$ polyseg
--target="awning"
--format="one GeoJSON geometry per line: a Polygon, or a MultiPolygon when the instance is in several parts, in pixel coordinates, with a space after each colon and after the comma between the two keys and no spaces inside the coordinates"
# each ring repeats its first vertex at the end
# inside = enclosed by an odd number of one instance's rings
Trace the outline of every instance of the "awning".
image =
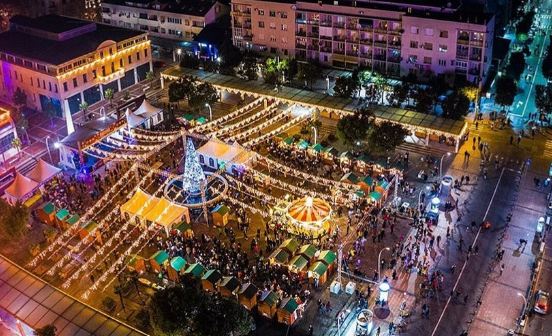
{"type": "Polygon", "coordinates": [[[17,172],[13,181],[5,190],[5,192],[9,198],[10,197],[16,201],[20,200],[25,198],[34,192],[38,186],[38,183],[23,175],[17,172]]]}
{"type": "Polygon", "coordinates": [[[326,264],[320,261],[319,261],[315,263],[309,268],[309,271],[314,273],[318,275],[319,276],[321,276],[327,271],[328,267],[326,264]]]}
{"type": "Polygon", "coordinates": [[[62,170],[54,166],[39,158],[37,165],[28,173],[25,175],[29,178],[40,184],[45,183],[55,176],[61,172],[62,170]]]}
{"type": "Polygon", "coordinates": [[[379,201],[382,197],[382,194],[378,192],[375,191],[370,193],[369,197],[375,201],[379,201]]]}
{"type": "Polygon", "coordinates": [[[146,99],[143,99],[142,104],[135,110],[131,112],[135,115],[140,116],[146,119],[152,118],[154,116],[162,112],[162,109],[160,108],[155,107],[149,103],[146,99]]]}
{"type": "Polygon", "coordinates": [[[183,269],[182,268],[186,266],[186,260],[183,258],[179,256],[175,257],[170,261],[171,268],[172,267],[175,271],[179,272],[183,269]]]}

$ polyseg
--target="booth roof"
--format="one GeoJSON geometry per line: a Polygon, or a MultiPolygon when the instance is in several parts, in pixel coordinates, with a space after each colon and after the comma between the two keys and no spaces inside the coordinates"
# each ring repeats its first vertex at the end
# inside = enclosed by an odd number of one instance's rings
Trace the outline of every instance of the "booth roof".
{"type": "Polygon", "coordinates": [[[177,256],[173,258],[170,263],[171,267],[178,272],[186,265],[186,260],[183,258],[179,256],[177,256]]]}
{"type": "Polygon", "coordinates": [[[168,253],[164,250],[159,250],[150,258],[154,260],[155,260],[156,263],[160,265],[164,263],[169,257],[168,253]]]}
{"type": "Polygon", "coordinates": [[[313,258],[315,255],[317,251],[317,247],[312,244],[306,244],[301,247],[299,251],[299,254],[301,254],[305,256],[309,259],[313,258]]]}
{"type": "Polygon", "coordinates": [[[53,214],[51,213],[55,212],[55,207],[53,203],[49,202],[42,207],[42,210],[47,214],[53,214]]]}
{"type": "Polygon", "coordinates": [[[258,292],[258,288],[256,286],[251,283],[247,283],[242,285],[240,290],[239,295],[243,296],[249,299],[253,298],[257,293],[258,292]]]}
{"type": "Polygon", "coordinates": [[[18,200],[33,192],[38,186],[36,182],[25,176],[17,172],[15,176],[14,181],[6,188],[5,192],[14,198],[18,200]]]}
{"type": "Polygon", "coordinates": [[[281,264],[285,263],[288,259],[289,258],[289,254],[285,251],[280,248],[278,248],[270,255],[269,259],[275,259],[275,261],[281,264]]]}
{"type": "Polygon", "coordinates": [[[309,271],[313,272],[321,276],[326,272],[328,267],[327,266],[326,264],[320,261],[319,261],[315,263],[310,267],[309,271]]]}
{"type": "Polygon", "coordinates": [[[227,144],[221,141],[214,139],[212,139],[198,149],[197,148],[197,152],[205,156],[215,158],[222,161],[227,162],[231,161],[240,154],[244,150],[236,146],[227,144]]]}
{"type": "Polygon", "coordinates": [[[224,276],[222,280],[220,286],[231,291],[233,291],[237,288],[239,287],[239,282],[237,278],[233,276],[224,276]]]}
{"type": "Polygon", "coordinates": [[[305,257],[301,255],[296,255],[290,262],[290,266],[292,266],[296,268],[296,269],[300,271],[306,267],[308,263],[307,259],[305,259],[305,257]]]}
{"type": "Polygon", "coordinates": [[[60,209],[56,214],[56,218],[61,221],[62,221],[68,217],[70,215],[68,210],[66,209],[60,209]]]}
{"type": "Polygon", "coordinates": [[[166,226],[167,227],[181,220],[188,213],[188,209],[180,205],[174,204],[163,197],[161,197],[149,211],[145,213],[145,219],[160,225],[166,226]]]}
{"type": "Polygon", "coordinates": [[[74,214],[76,215],[72,215],[70,218],[69,217],[66,221],[67,224],[72,225],[76,224],[80,218],[81,217],[77,214],[74,214]]]}
{"type": "Polygon", "coordinates": [[[371,192],[369,196],[375,201],[377,201],[381,199],[382,195],[382,194],[376,191],[372,192],[371,192]]]}
{"type": "Polygon", "coordinates": [[[291,313],[295,312],[299,305],[297,303],[292,297],[290,297],[283,300],[282,301],[280,308],[291,314],[291,313]]]}
{"type": "Polygon", "coordinates": [[[279,247],[279,248],[284,249],[292,253],[296,253],[295,252],[299,247],[299,242],[294,238],[290,238],[284,241],[283,241],[279,247]]]}
{"type": "Polygon", "coordinates": [[[262,292],[261,296],[260,301],[266,304],[271,307],[276,305],[278,300],[278,295],[272,291],[268,290],[266,290],[262,292]]]}
{"type": "Polygon", "coordinates": [[[223,204],[218,204],[212,211],[212,213],[217,213],[223,216],[229,212],[231,210],[227,206],[223,204]]]}
{"type": "Polygon", "coordinates": [[[38,183],[44,183],[46,182],[56,175],[62,170],[54,166],[41,159],[39,159],[37,164],[30,172],[26,174],[27,177],[33,180],[38,183]]]}
{"type": "Polygon", "coordinates": [[[147,99],[143,99],[142,103],[141,104],[137,109],[132,112],[135,115],[140,116],[146,119],[152,118],[154,116],[158,114],[163,110],[160,108],[155,107],[148,102],[147,99]]]}
{"type": "Polygon", "coordinates": [[[325,250],[320,253],[318,260],[321,261],[325,262],[328,265],[332,264],[335,261],[336,257],[336,253],[330,250],[325,250]]]}
{"type": "Polygon", "coordinates": [[[201,276],[205,270],[204,266],[198,263],[193,263],[195,264],[188,265],[190,266],[186,269],[185,274],[192,274],[193,276],[197,278],[201,277],[201,276]]]}
{"type": "Polygon", "coordinates": [[[218,270],[214,269],[213,270],[209,270],[203,275],[202,280],[206,280],[214,284],[219,281],[222,277],[222,275],[218,270]]]}

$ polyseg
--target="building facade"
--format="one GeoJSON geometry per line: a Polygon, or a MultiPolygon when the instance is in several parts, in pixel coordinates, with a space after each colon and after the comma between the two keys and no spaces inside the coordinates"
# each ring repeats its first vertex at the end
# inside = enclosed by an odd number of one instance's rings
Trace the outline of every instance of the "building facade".
{"type": "Polygon", "coordinates": [[[73,114],[79,111],[82,102],[92,104],[102,100],[107,89],[111,89],[115,92],[120,91],[146,78],[146,73],[152,70],[150,42],[146,33],[129,29],[113,27],[88,21],[52,15],[35,18],[14,16],[10,23],[10,30],[0,34],[0,93],[3,98],[10,102],[16,89],[20,88],[27,94],[29,107],[61,116],[69,112],[73,114]]]}
{"type": "Polygon", "coordinates": [[[150,36],[182,41],[192,41],[202,31],[205,26],[215,22],[220,17],[229,13],[229,7],[215,0],[202,0],[181,2],[173,1],[162,3],[155,1],[117,0],[104,0],[101,5],[102,7],[102,20],[104,23],[120,27],[135,29],[149,32],[150,36]]]}
{"type": "Polygon", "coordinates": [[[473,83],[477,84],[487,76],[491,61],[494,31],[494,17],[480,14],[476,16],[465,14],[459,6],[450,3],[439,7],[417,4],[406,4],[372,1],[332,1],[302,2],[243,0],[232,0],[232,19],[233,41],[236,46],[279,55],[293,57],[301,61],[316,61],[333,67],[349,69],[360,65],[395,78],[413,73],[420,79],[434,75],[441,75],[451,80],[460,76],[473,83]]]}

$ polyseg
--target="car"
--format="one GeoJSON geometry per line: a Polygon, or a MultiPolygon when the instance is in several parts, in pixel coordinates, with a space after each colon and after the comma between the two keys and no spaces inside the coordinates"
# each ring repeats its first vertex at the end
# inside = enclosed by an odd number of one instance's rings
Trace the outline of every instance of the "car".
{"type": "Polygon", "coordinates": [[[534,309],[533,309],[536,313],[543,314],[547,314],[549,309],[549,297],[550,297],[549,293],[542,290],[538,290],[535,294],[535,298],[534,309]]]}

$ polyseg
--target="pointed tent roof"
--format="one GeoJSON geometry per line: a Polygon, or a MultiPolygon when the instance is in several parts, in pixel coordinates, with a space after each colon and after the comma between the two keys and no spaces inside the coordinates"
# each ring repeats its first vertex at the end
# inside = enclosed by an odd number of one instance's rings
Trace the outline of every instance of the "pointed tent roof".
{"type": "Polygon", "coordinates": [[[140,189],[138,189],[131,198],[131,199],[122,205],[120,209],[123,212],[127,212],[133,215],[142,216],[152,210],[159,201],[161,199],[149,195],[140,189]],[[152,200],[149,202],[148,204],[148,200],[152,200]]]}
{"type": "Polygon", "coordinates": [[[146,120],[141,116],[139,116],[135,114],[130,111],[130,108],[127,108],[125,112],[126,117],[128,126],[131,128],[137,127],[138,126],[142,124],[146,120]]]}
{"type": "Polygon", "coordinates": [[[161,197],[150,210],[145,214],[145,218],[150,221],[160,225],[166,226],[170,226],[178,222],[188,213],[188,209],[182,206],[172,203],[165,198],[161,197]]]}
{"type": "Polygon", "coordinates": [[[17,200],[21,199],[30,194],[38,187],[38,183],[23,175],[17,172],[13,181],[10,185],[6,188],[5,193],[17,200]]]}
{"type": "Polygon", "coordinates": [[[148,119],[156,115],[162,111],[162,109],[160,108],[155,107],[149,103],[145,98],[137,109],[133,111],[133,114],[148,119]]]}
{"type": "Polygon", "coordinates": [[[39,183],[45,183],[56,175],[62,170],[54,166],[41,159],[39,159],[37,164],[30,172],[26,174],[27,177],[39,183]]]}

